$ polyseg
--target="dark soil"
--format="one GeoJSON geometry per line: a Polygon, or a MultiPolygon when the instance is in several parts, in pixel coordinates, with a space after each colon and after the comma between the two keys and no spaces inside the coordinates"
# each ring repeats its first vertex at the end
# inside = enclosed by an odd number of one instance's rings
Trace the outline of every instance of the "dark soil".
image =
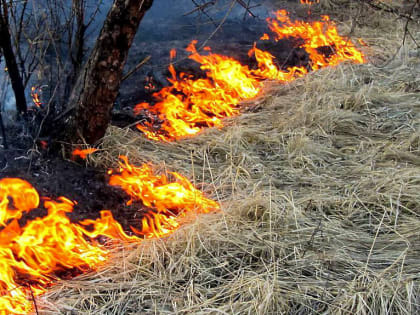
{"type": "MultiPolygon", "coordinates": [[[[126,202],[130,199],[121,189],[108,185],[109,177],[104,169],[97,169],[87,166],[83,160],[74,161],[58,157],[57,154],[50,154],[46,149],[39,152],[31,151],[31,140],[21,134],[21,130],[8,128],[9,149],[5,150],[0,147],[0,178],[12,177],[24,179],[33,185],[41,197],[47,197],[54,199],[63,196],[76,202],[73,213],[69,214],[70,219],[75,222],[87,219],[98,219],[100,210],[110,210],[113,214],[115,219],[122,224],[125,230],[129,231],[129,225],[139,228],[141,215],[146,209],[137,203],[127,207],[126,202]]],[[[38,209],[31,212],[23,221],[44,215],[46,210],[38,209]]]]}

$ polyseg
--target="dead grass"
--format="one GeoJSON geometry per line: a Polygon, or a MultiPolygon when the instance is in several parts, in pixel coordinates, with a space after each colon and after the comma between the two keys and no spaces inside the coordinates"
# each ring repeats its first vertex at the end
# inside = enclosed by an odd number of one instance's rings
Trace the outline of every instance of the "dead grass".
{"type": "MultiPolygon", "coordinates": [[[[343,314],[417,314],[420,310],[420,59],[411,41],[399,49],[404,22],[370,12],[370,19],[353,30],[355,36],[364,38],[369,45],[373,64],[342,66],[313,73],[289,85],[275,87],[262,104],[227,122],[227,126],[221,130],[209,130],[195,138],[171,144],[153,143],[134,131],[111,128],[103,142],[101,154],[93,157],[90,163],[102,167],[114,166],[119,154],[127,154],[133,162],[151,161],[156,164],[187,175],[211,196],[222,203],[223,213],[201,216],[167,239],[151,240],[140,245],[115,248],[113,261],[102,270],[59,284],[39,300],[46,314],[238,314],[307,314],[320,313],[343,314]]],[[[351,19],[343,20],[340,28],[350,30],[351,19]]],[[[412,31],[419,38],[419,27],[412,25],[412,31]]]]}

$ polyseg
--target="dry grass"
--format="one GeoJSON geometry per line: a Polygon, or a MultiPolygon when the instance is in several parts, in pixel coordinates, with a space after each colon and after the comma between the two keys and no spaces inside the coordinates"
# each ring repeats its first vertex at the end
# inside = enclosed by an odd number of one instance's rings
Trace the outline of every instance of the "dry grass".
{"type": "MultiPolygon", "coordinates": [[[[172,144],[152,143],[134,131],[111,128],[104,140],[102,153],[91,160],[92,164],[103,167],[115,165],[118,154],[127,154],[133,162],[150,161],[189,176],[198,186],[204,182],[203,189],[222,204],[223,212],[201,216],[167,239],[145,241],[141,246],[125,246],[114,250],[115,259],[103,270],[61,283],[39,300],[46,314],[275,314],[281,313],[296,314],[330,313],[340,314],[415,314],[420,312],[420,61],[410,41],[399,50],[404,22],[370,12],[369,21],[354,29],[354,35],[362,37],[369,43],[373,62],[386,65],[344,65],[314,73],[289,85],[276,87],[259,106],[228,122],[223,130],[209,130],[195,138],[172,144]],[[378,59],[378,55],[391,56],[399,51],[389,63],[378,59]]],[[[351,22],[343,20],[342,29],[349,31],[351,22]]],[[[419,38],[419,29],[412,25],[412,32],[419,38]]]]}

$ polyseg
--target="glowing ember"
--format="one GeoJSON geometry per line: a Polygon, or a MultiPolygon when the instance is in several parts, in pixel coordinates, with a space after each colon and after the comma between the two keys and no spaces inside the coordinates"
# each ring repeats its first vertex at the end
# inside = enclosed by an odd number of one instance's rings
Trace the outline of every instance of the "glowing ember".
{"type": "Polygon", "coordinates": [[[73,211],[74,202],[62,197],[56,201],[45,199],[42,206],[49,212],[43,217],[39,217],[21,226],[19,220],[23,214],[39,207],[40,199],[36,190],[28,183],[20,179],[0,179],[0,314],[28,314],[32,311],[31,294],[37,296],[43,293],[66,271],[70,271],[74,274],[98,268],[108,259],[108,248],[97,241],[99,235],[118,241],[140,242],[143,238],[159,237],[168,235],[180,227],[183,219],[188,212],[201,213],[219,209],[219,205],[215,202],[205,198],[201,192],[194,188],[188,180],[177,173],[169,173],[173,180],[164,175],[153,175],[151,164],[138,167],[129,164],[127,158],[123,157],[120,169],[111,177],[110,184],[120,186],[134,199],[141,201],[151,209],[144,218],[141,227],[132,229],[140,236],[130,236],[125,233],[119,223],[114,220],[110,211],[102,211],[100,218],[93,220],[86,220],[78,224],[70,222],[67,214],[73,211]]]}
{"type": "Polygon", "coordinates": [[[145,79],[145,83],[144,88],[147,92],[151,93],[157,90],[153,76],[150,74],[151,75],[147,75],[145,79]]]}
{"type": "MultiPolygon", "coordinates": [[[[241,101],[254,98],[261,93],[263,80],[268,79],[284,82],[289,82],[308,73],[308,69],[303,67],[291,67],[285,70],[279,69],[270,53],[261,50],[254,46],[248,54],[256,58],[258,65],[257,69],[252,70],[232,58],[212,53],[208,46],[203,49],[209,52],[206,56],[199,54],[195,48],[196,41],[193,41],[186,50],[192,54],[188,57],[202,65],[201,69],[205,71],[205,78],[195,79],[184,73],[177,74],[173,66],[168,67],[172,77],[168,79],[172,85],[153,94],[156,104],[142,103],[138,104],[134,109],[135,115],[143,114],[150,119],[145,122],[136,126],[151,140],[171,141],[195,135],[206,127],[223,127],[222,118],[237,115],[239,110],[238,105],[241,101]]],[[[322,21],[314,22],[291,21],[286,11],[281,10],[276,12],[276,18],[267,19],[269,28],[275,35],[275,41],[285,38],[296,38],[302,47],[309,55],[311,62],[308,66],[310,70],[316,70],[328,66],[334,66],[348,60],[357,63],[364,63],[363,54],[357,50],[350,40],[340,36],[334,24],[330,22],[328,17],[324,16],[322,21]]],[[[270,35],[264,34],[260,40],[270,40],[270,35]]]]}
{"type": "Polygon", "coordinates": [[[99,149],[93,148],[88,148],[86,149],[75,149],[72,153],[73,158],[78,157],[83,158],[81,159],[86,159],[88,155],[89,155],[97,151],[99,149]]]}
{"type": "Polygon", "coordinates": [[[40,99],[40,94],[41,88],[33,87],[31,89],[31,96],[32,100],[36,107],[41,108],[42,108],[43,105],[40,99]]]}
{"type": "Polygon", "coordinates": [[[302,4],[311,5],[316,4],[320,2],[320,0],[300,0],[301,5],[302,4]]]}
{"type": "Polygon", "coordinates": [[[263,36],[261,36],[260,40],[269,40],[270,38],[268,34],[264,33],[263,36]]]}
{"type": "Polygon", "coordinates": [[[40,144],[42,148],[42,149],[46,150],[48,147],[48,142],[43,140],[42,141],[41,139],[40,144]]]}
{"type": "Polygon", "coordinates": [[[170,59],[172,60],[176,58],[177,53],[176,49],[171,49],[170,52],[170,59]]]}

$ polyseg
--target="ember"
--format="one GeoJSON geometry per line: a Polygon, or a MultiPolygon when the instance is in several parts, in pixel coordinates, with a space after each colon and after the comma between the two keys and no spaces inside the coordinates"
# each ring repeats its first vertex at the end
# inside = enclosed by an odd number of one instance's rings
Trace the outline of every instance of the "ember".
{"type": "Polygon", "coordinates": [[[0,253],[0,314],[26,314],[32,311],[32,303],[29,298],[32,293],[36,296],[43,294],[64,271],[69,270],[78,273],[95,269],[104,264],[108,257],[108,248],[98,241],[100,235],[116,241],[139,242],[144,238],[162,237],[174,232],[181,226],[181,221],[189,213],[206,213],[220,208],[217,202],[205,198],[185,177],[177,173],[169,173],[171,179],[164,175],[154,175],[151,164],[138,167],[131,165],[126,157],[122,157],[120,169],[112,173],[110,184],[123,188],[133,200],[142,201],[144,205],[151,209],[144,218],[140,227],[131,227],[137,235],[129,236],[113,217],[110,211],[101,211],[101,217],[95,220],[86,220],[77,224],[70,222],[67,214],[73,211],[75,203],[62,196],[56,201],[44,197],[42,204],[47,211],[47,215],[35,219],[22,226],[19,220],[27,213],[40,206],[40,198],[38,193],[26,180],[7,178],[0,180],[0,238],[1,242],[0,253]]]}
{"type": "Polygon", "coordinates": [[[81,159],[86,159],[88,155],[89,155],[97,151],[99,149],[93,148],[88,148],[86,149],[75,149],[72,153],[73,158],[78,157],[83,158],[81,159]]]}
{"type": "Polygon", "coordinates": [[[320,2],[320,0],[300,0],[301,5],[302,4],[311,5],[316,4],[320,2]]]}
{"type": "Polygon", "coordinates": [[[42,149],[45,150],[48,148],[48,142],[44,140],[41,140],[40,143],[42,149]]]}
{"type": "Polygon", "coordinates": [[[171,49],[170,52],[170,59],[172,60],[176,58],[177,53],[176,49],[171,49]]]}
{"type": "Polygon", "coordinates": [[[32,100],[36,107],[41,108],[42,108],[43,104],[40,99],[40,95],[41,89],[40,87],[32,87],[31,90],[31,96],[32,100]]]}
{"type": "MultiPolygon", "coordinates": [[[[188,57],[202,65],[201,69],[205,71],[206,78],[196,79],[185,73],[177,73],[172,64],[169,68],[171,75],[169,79],[171,85],[153,94],[157,103],[151,104],[144,102],[137,105],[134,109],[135,114],[149,112],[151,117],[158,117],[152,121],[148,120],[136,126],[150,139],[158,141],[172,141],[196,135],[206,127],[223,127],[222,119],[239,114],[239,102],[254,98],[261,93],[263,80],[268,79],[283,82],[289,82],[306,74],[310,70],[317,70],[323,67],[336,65],[347,60],[357,63],[364,63],[364,56],[349,39],[340,36],[335,25],[330,21],[328,16],[324,16],[322,21],[315,22],[291,21],[286,10],[280,10],[275,13],[276,18],[267,19],[268,25],[274,36],[274,40],[293,38],[299,39],[299,48],[303,48],[309,56],[310,64],[306,67],[291,67],[282,71],[274,62],[275,57],[268,52],[260,50],[255,45],[248,54],[256,58],[258,65],[258,69],[251,69],[232,58],[212,53],[208,46],[204,50],[209,52],[206,56],[199,54],[195,47],[197,41],[193,41],[186,50],[192,54],[188,57]]],[[[267,40],[271,38],[268,34],[264,34],[260,40],[267,40]]]]}

